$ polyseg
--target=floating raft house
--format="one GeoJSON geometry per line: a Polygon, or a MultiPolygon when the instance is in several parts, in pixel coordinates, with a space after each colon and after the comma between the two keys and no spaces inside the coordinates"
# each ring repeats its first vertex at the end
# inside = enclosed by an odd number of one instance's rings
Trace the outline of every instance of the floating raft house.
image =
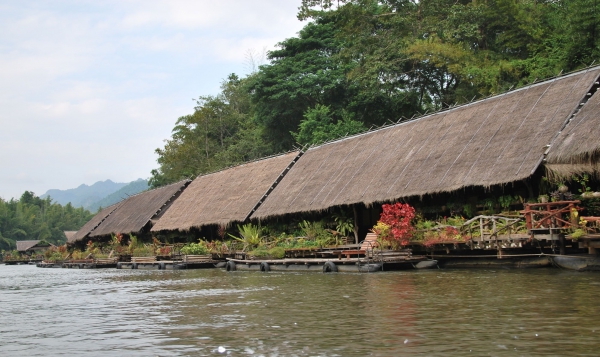
{"type": "Polygon", "coordinates": [[[94,229],[90,232],[89,237],[95,237],[106,236],[119,233],[126,234],[138,234],[144,231],[148,231],[154,222],[151,221],[159,219],[162,216],[190,182],[188,179],[156,189],[147,191],[131,196],[126,199],[113,211],[94,229]]]}
{"type": "Polygon", "coordinates": [[[99,213],[98,213],[89,221],[78,230],[75,234],[67,236],[67,245],[84,245],[87,243],[86,239],[89,238],[90,233],[96,228],[113,212],[124,202],[122,201],[101,210],[99,213]]]}
{"type": "MultiPolygon", "coordinates": [[[[596,67],[587,70],[528,86],[517,90],[406,122],[308,149],[250,218],[263,219],[292,213],[322,211],[331,207],[361,203],[366,205],[394,201],[398,199],[453,191],[472,186],[487,187],[515,182],[530,177],[544,161],[549,149],[572,117],[596,90],[600,68],[596,67]]],[[[587,147],[598,144],[597,136],[587,147]]],[[[596,130],[600,119],[595,116],[596,130]]],[[[598,102],[596,97],[591,104],[598,102]]]]}
{"type": "Polygon", "coordinates": [[[199,228],[210,225],[229,225],[235,222],[245,222],[250,216],[275,187],[282,178],[289,172],[300,156],[300,152],[296,151],[229,168],[218,172],[197,177],[173,204],[169,211],[164,214],[151,229],[153,232],[164,231],[187,231],[193,228],[199,228]]]}
{"type": "Polygon", "coordinates": [[[396,124],[310,148],[304,152],[293,152],[248,163],[196,178],[178,197],[173,192],[185,189],[188,183],[179,183],[162,189],[175,191],[164,195],[152,192],[157,198],[132,197],[101,212],[71,238],[71,242],[116,233],[133,233],[148,228],[152,232],[187,231],[213,225],[229,225],[250,220],[260,221],[296,213],[321,212],[336,207],[361,204],[366,206],[470,188],[489,188],[518,182],[530,178],[543,166],[557,174],[579,172],[598,174],[600,165],[600,96],[596,92],[599,87],[600,66],[537,83],[499,95],[396,124]],[[171,205],[165,213],[166,202],[171,205]]]}
{"type": "Polygon", "coordinates": [[[600,94],[592,95],[600,86],[597,78],[593,86],[593,90],[581,101],[579,109],[575,111],[565,127],[560,133],[553,144],[550,148],[547,158],[546,166],[549,170],[562,176],[571,175],[574,173],[585,173],[596,175],[600,174],[600,94]]]}

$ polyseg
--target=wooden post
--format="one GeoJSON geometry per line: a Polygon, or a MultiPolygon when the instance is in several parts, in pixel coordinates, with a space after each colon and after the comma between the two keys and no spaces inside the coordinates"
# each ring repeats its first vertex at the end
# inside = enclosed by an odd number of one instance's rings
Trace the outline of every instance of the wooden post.
{"type": "Polygon", "coordinates": [[[356,207],[356,205],[352,205],[353,209],[354,219],[354,228],[355,244],[357,244],[359,243],[358,232],[358,213],[356,207]]]}
{"type": "Polygon", "coordinates": [[[481,218],[479,219],[480,227],[480,241],[482,242],[484,241],[483,237],[484,233],[483,224],[483,218],[481,218]]]}
{"type": "Polygon", "coordinates": [[[527,204],[525,204],[525,208],[524,213],[526,222],[526,226],[528,230],[531,230],[533,228],[532,224],[531,209],[529,205],[527,204]]]}

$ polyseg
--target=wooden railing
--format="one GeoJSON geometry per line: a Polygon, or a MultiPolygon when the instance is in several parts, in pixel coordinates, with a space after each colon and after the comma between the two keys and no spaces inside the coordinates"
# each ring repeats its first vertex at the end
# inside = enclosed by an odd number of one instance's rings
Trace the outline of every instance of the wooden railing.
{"type": "Polygon", "coordinates": [[[581,209],[577,205],[581,201],[575,200],[573,201],[562,201],[543,203],[524,203],[524,210],[520,212],[525,216],[525,218],[528,230],[545,229],[567,229],[578,226],[578,215],[573,214],[581,209]]]}
{"type": "Polygon", "coordinates": [[[517,230],[517,225],[524,220],[522,217],[489,216],[486,215],[479,215],[465,222],[459,229],[463,236],[469,236],[473,240],[478,236],[481,241],[493,239],[497,240],[499,235],[506,235],[511,239],[511,234],[515,234],[517,230]]]}

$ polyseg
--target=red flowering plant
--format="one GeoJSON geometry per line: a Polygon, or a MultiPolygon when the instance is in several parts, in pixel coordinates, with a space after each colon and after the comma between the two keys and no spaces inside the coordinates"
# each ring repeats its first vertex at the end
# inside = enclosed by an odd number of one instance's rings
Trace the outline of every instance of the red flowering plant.
{"type": "Polygon", "coordinates": [[[415,209],[408,204],[397,203],[393,204],[386,204],[382,205],[383,212],[382,212],[377,225],[373,227],[373,232],[377,234],[378,238],[384,245],[388,245],[395,249],[408,244],[410,239],[412,238],[415,230],[412,224],[412,221],[415,216],[415,209]]]}
{"type": "Polygon", "coordinates": [[[165,246],[158,248],[157,253],[158,255],[163,256],[170,256],[172,252],[172,246],[165,246]]]}
{"type": "Polygon", "coordinates": [[[464,241],[464,239],[457,228],[452,226],[446,226],[437,230],[432,230],[425,232],[423,241],[423,245],[428,248],[432,247],[436,244],[440,243],[457,242],[464,241]]]}

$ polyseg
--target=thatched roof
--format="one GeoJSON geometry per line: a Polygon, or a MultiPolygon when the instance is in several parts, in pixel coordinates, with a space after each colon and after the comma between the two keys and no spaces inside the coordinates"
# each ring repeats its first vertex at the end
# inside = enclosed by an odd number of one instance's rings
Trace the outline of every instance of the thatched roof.
{"type": "Polygon", "coordinates": [[[67,242],[70,242],[73,238],[77,232],[78,231],[63,231],[67,240],[67,242]]]}
{"type": "MultiPolygon", "coordinates": [[[[564,176],[569,176],[574,173],[581,173],[585,172],[593,174],[600,174],[600,93],[595,92],[586,103],[583,103],[579,112],[574,115],[570,122],[560,134],[550,149],[548,154],[546,167],[555,173],[564,176]]],[[[599,85],[597,81],[593,91],[595,91],[599,85]]]]}
{"type": "MultiPolygon", "coordinates": [[[[16,241],[16,250],[20,252],[23,252],[36,248],[40,242],[43,242],[40,240],[25,240],[23,241],[16,241]]],[[[55,245],[45,242],[43,244],[39,246],[39,249],[41,249],[53,246],[55,245]]]]}
{"type": "Polygon", "coordinates": [[[600,73],[600,67],[532,85],[504,94],[407,122],[309,149],[251,217],[262,218],[296,212],[320,211],[334,206],[359,203],[367,204],[390,201],[405,197],[453,191],[468,186],[488,186],[513,182],[530,177],[540,164],[547,146],[561,129],[566,120],[575,109],[600,73]]]}
{"type": "Polygon", "coordinates": [[[263,198],[287,171],[300,155],[297,151],[237,166],[218,172],[197,177],[173,204],[171,208],[164,214],[153,227],[151,231],[172,230],[189,230],[190,228],[213,224],[226,225],[232,222],[244,222],[263,198]]]}
{"type": "Polygon", "coordinates": [[[16,250],[20,252],[23,252],[28,250],[29,249],[30,249],[36,245],[41,241],[39,240],[26,240],[24,241],[16,241],[16,250]]]}
{"type": "Polygon", "coordinates": [[[159,214],[170,206],[179,193],[189,184],[190,180],[185,180],[177,183],[156,189],[140,193],[129,197],[122,202],[117,209],[112,212],[101,224],[90,233],[90,237],[97,237],[112,234],[123,233],[127,234],[132,233],[138,233],[150,222],[152,218],[159,214]]]}
{"type": "Polygon", "coordinates": [[[121,201],[104,209],[98,213],[89,221],[80,228],[75,234],[71,236],[67,236],[67,243],[72,244],[82,240],[89,236],[90,233],[97,227],[113,212],[125,201],[121,201]]]}

